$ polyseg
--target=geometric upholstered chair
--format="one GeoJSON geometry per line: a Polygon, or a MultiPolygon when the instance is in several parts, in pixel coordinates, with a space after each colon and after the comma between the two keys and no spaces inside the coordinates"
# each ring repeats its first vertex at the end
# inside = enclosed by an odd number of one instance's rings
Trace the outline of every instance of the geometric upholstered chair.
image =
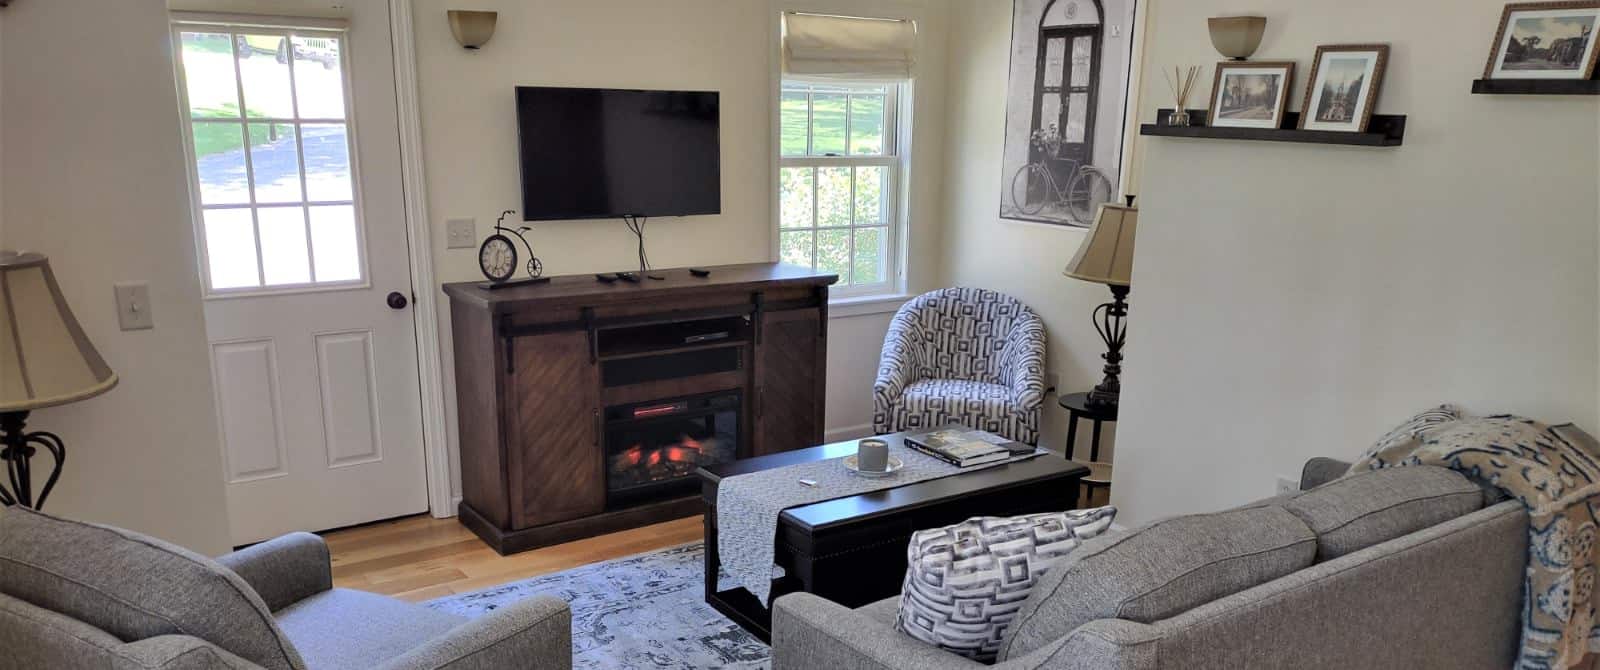
{"type": "Polygon", "coordinates": [[[101,668],[113,670],[260,670],[304,670],[374,668],[390,670],[524,668],[571,670],[570,609],[561,599],[545,596],[520,601],[471,620],[372,593],[332,588],[328,549],[318,536],[297,532],[212,560],[167,543],[129,531],[57,518],[20,507],[0,508],[0,668],[101,668]]]}
{"type": "Polygon", "coordinates": [[[877,434],[932,428],[955,422],[1034,446],[1038,443],[1041,409],[1045,388],[1045,331],[1042,321],[1029,307],[1007,295],[986,289],[948,288],[921,295],[905,303],[896,313],[886,334],[874,391],[874,429],[877,434]]]}

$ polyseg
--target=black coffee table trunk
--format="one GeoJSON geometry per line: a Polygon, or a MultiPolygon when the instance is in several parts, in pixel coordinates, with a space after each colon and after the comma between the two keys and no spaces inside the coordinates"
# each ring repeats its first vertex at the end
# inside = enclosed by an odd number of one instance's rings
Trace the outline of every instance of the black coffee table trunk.
{"type": "MultiPolygon", "coordinates": [[[[1089,472],[1087,467],[1048,454],[1022,461],[933,480],[791,508],[781,513],[775,539],[775,559],[786,575],[773,583],[772,598],[796,591],[807,591],[853,609],[898,594],[905,574],[907,545],[913,531],[956,523],[975,516],[1006,516],[1072,509],[1077,503],[1080,479],[1089,472]]],[[[854,440],[721,464],[699,469],[705,506],[705,591],[707,603],[764,641],[770,641],[771,611],[741,586],[718,592],[717,577],[720,566],[717,543],[716,514],[717,487],[722,478],[855,453],[854,440]]],[[[885,436],[893,444],[900,443],[900,435],[885,436]]]]}

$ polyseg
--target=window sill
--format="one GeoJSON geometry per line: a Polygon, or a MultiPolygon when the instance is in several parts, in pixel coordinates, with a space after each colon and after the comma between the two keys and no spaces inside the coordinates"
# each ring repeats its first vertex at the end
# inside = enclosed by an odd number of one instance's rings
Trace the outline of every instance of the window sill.
{"type": "Polygon", "coordinates": [[[899,309],[901,305],[910,300],[913,296],[901,293],[894,294],[839,297],[829,300],[829,318],[845,318],[893,312],[899,309]]]}

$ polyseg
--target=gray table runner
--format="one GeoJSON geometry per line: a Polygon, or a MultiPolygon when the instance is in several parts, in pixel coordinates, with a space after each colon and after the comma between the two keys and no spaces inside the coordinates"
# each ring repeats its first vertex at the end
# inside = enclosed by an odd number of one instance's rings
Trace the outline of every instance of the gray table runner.
{"type": "Polygon", "coordinates": [[[962,469],[898,444],[890,444],[890,455],[902,460],[906,466],[887,477],[869,478],[856,475],[845,468],[840,457],[723,478],[718,485],[716,505],[718,553],[722,568],[734,582],[758,597],[763,604],[768,604],[774,571],[775,538],[779,517],[784,509],[965,473],[1033,457],[1047,452],[1040,450],[1004,461],[962,469]],[[798,483],[802,479],[814,480],[818,486],[812,487],[798,483]]]}

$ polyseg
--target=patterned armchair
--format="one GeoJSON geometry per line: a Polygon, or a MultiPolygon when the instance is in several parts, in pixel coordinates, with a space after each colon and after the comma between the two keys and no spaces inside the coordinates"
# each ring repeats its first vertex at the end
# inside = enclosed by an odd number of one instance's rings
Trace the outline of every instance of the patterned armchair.
{"type": "Polygon", "coordinates": [[[1027,444],[1037,444],[1045,382],[1045,331],[1042,321],[1030,308],[1007,295],[985,289],[951,288],[926,293],[904,304],[893,319],[885,339],[874,389],[874,429],[878,434],[928,428],[954,422],[995,433],[1027,444]]]}

